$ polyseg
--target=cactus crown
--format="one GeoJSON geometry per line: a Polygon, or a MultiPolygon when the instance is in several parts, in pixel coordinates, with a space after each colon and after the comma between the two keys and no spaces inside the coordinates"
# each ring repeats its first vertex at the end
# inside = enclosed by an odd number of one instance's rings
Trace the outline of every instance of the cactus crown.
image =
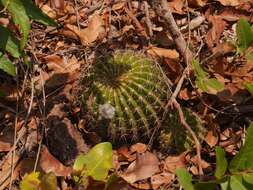
{"type": "Polygon", "coordinates": [[[84,81],[85,87],[83,94],[83,100],[86,110],[91,117],[93,125],[97,126],[101,123],[101,127],[106,127],[109,133],[110,137],[115,138],[126,135],[136,138],[145,135],[150,134],[151,126],[154,126],[161,122],[161,118],[164,112],[165,102],[171,94],[170,90],[163,77],[162,73],[154,61],[145,57],[141,54],[130,51],[117,51],[111,56],[97,59],[90,69],[87,73],[84,81]]]}

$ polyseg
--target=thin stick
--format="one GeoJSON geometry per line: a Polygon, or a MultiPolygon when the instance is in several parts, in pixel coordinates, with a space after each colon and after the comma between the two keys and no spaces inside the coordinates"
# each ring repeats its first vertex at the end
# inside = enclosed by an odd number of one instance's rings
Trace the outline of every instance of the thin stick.
{"type": "Polygon", "coordinates": [[[145,15],[147,16],[145,17],[146,23],[148,27],[150,37],[152,37],[153,36],[152,23],[150,19],[149,8],[148,10],[148,5],[147,1],[142,2],[144,3],[145,15]]]}
{"type": "Polygon", "coordinates": [[[202,159],[201,158],[201,145],[195,133],[188,124],[185,119],[184,114],[180,105],[175,99],[173,102],[174,107],[178,110],[179,115],[181,124],[185,127],[185,128],[191,135],[195,143],[196,148],[196,152],[198,161],[199,173],[201,175],[203,175],[203,170],[201,164],[202,159]]]}
{"type": "Polygon", "coordinates": [[[171,35],[174,40],[178,50],[183,57],[186,67],[177,85],[176,89],[172,95],[167,106],[172,105],[178,110],[181,124],[185,127],[185,128],[191,135],[194,140],[196,148],[197,159],[198,159],[199,174],[203,175],[203,172],[201,164],[201,145],[196,135],[189,125],[188,124],[185,119],[184,114],[180,105],[176,100],[176,98],[181,88],[183,83],[186,76],[189,71],[190,67],[189,63],[191,63],[193,59],[193,55],[189,48],[188,49],[188,45],[178,27],[171,12],[167,3],[167,0],[157,0],[155,1],[154,2],[154,7],[158,15],[165,19],[168,25],[168,29],[171,35]]]}
{"type": "Polygon", "coordinates": [[[125,6],[125,11],[132,20],[134,25],[135,25],[136,28],[138,32],[139,32],[146,38],[148,38],[148,36],[146,32],[138,20],[130,10],[126,7],[125,6]]]}
{"type": "Polygon", "coordinates": [[[159,4],[155,3],[154,2],[155,9],[158,15],[165,19],[168,25],[168,29],[171,35],[174,40],[178,50],[183,57],[186,64],[192,61],[193,57],[192,53],[188,47],[186,42],[176,23],[172,14],[170,10],[166,0],[159,0],[160,2],[159,4]]]}
{"type": "Polygon", "coordinates": [[[45,90],[44,83],[45,85],[44,78],[43,80],[41,69],[40,72],[40,76],[42,84],[42,88],[43,102],[42,115],[43,121],[42,130],[41,137],[38,148],[37,154],[36,156],[36,160],[34,166],[34,172],[36,171],[38,163],[41,150],[43,139],[44,134],[45,130],[46,112],[45,114],[46,110],[45,112],[46,104],[46,99],[45,90]]]}

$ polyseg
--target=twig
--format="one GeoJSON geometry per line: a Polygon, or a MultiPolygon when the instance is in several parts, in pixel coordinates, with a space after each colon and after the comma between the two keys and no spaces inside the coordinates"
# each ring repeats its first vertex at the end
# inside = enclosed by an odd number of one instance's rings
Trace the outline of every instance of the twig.
{"type": "Polygon", "coordinates": [[[150,13],[149,15],[148,5],[147,1],[142,2],[144,3],[145,15],[147,16],[145,17],[146,23],[148,27],[150,37],[152,37],[153,36],[152,23],[150,19],[150,13]]]}
{"type": "Polygon", "coordinates": [[[184,114],[180,105],[177,101],[176,98],[181,88],[188,71],[189,71],[190,67],[189,63],[191,63],[193,59],[193,55],[189,48],[188,49],[188,45],[178,27],[170,10],[166,0],[157,0],[153,2],[155,7],[154,7],[158,15],[165,19],[168,25],[168,29],[171,35],[174,40],[178,50],[183,57],[186,67],[177,85],[176,89],[172,95],[167,106],[172,105],[178,110],[179,115],[181,124],[185,127],[185,128],[191,135],[194,140],[196,148],[196,152],[198,161],[199,173],[202,176],[203,172],[201,164],[201,145],[195,133],[188,124],[185,119],[184,114]]]}
{"type": "MultiPolygon", "coordinates": [[[[165,19],[168,25],[168,28],[171,35],[174,40],[178,50],[183,57],[186,64],[187,65],[192,61],[193,57],[192,53],[188,47],[186,42],[176,23],[170,10],[166,0],[159,0],[160,2],[161,3],[154,3],[155,9],[158,15],[165,19]]],[[[155,1],[157,2],[157,0],[155,1]]]]}
{"type": "Polygon", "coordinates": [[[41,138],[39,144],[37,153],[35,162],[34,167],[34,172],[36,171],[38,163],[41,150],[43,139],[44,134],[45,130],[46,113],[46,99],[45,90],[44,83],[45,85],[44,78],[43,80],[41,69],[40,72],[40,76],[42,83],[41,81],[42,85],[42,89],[43,101],[42,116],[43,123],[42,125],[42,129],[41,138]]]}
{"type": "Polygon", "coordinates": [[[185,119],[184,114],[180,105],[175,99],[173,102],[174,107],[178,110],[179,115],[181,124],[185,127],[185,128],[191,135],[195,143],[196,148],[196,152],[198,161],[199,173],[201,175],[203,175],[203,170],[201,164],[202,159],[201,158],[201,145],[195,133],[188,124],[185,119]]]}
{"type": "Polygon", "coordinates": [[[138,32],[139,32],[146,38],[148,38],[148,36],[146,32],[142,26],[141,25],[139,21],[138,20],[130,10],[126,7],[125,6],[125,11],[132,20],[134,25],[135,25],[136,28],[138,32]]]}

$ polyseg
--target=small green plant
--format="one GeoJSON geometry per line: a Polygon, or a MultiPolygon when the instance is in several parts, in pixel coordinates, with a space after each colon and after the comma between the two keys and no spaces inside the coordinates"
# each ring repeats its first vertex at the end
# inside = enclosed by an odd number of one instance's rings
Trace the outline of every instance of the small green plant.
{"type": "MultiPolygon", "coordinates": [[[[128,50],[125,51],[115,51],[112,55],[100,57],[94,63],[89,70],[84,73],[85,77],[81,82],[84,83],[82,100],[84,105],[84,109],[90,120],[90,125],[99,135],[108,137],[117,142],[121,140],[125,141],[132,140],[148,139],[156,127],[160,125],[160,138],[157,139],[166,150],[171,144],[184,145],[184,142],[187,138],[178,118],[178,115],[176,111],[167,110],[166,105],[168,100],[171,95],[170,86],[167,84],[162,72],[156,63],[142,54],[128,50]],[[178,138],[179,135],[182,139],[178,138]]],[[[199,124],[194,116],[185,110],[187,116],[186,119],[196,121],[192,127],[199,124]]]]}
{"type": "Polygon", "coordinates": [[[31,19],[46,25],[57,26],[57,24],[40,10],[40,9],[33,4],[32,0],[0,0],[0,8],[2,8],[1,13],[1,17],[10,15],[14,24],[18,26],[20,35],[12,33],[7,27],[0,26],[0,34],[1,38],[0,43],[0,69],[12,76],[16,76],[16,72],[14,64],[12,63],[15,59],[19,58],[24,55],[24,49],[28,39],[29,32],[31,27],[30,20],[31,19]]]}
{"type": "Polygon", "coordinates": [[[237,49],[238,53],[239,53],[246,56],[246,58],[253,58],[253,50],[249,48],[253,43],[253,33],[252,28],[248,21],[244,19],[240,19],[237,23],[236,29],[237,43],[236,41],[237,49]]]}
{"type": "Polygon", "coordinates": [[[248,190],[253,189],[253,164],[252,160],[253,154],[253,124],[252,122],[247,131],[247,134],[245,142],[235,157],[229,162],[227,160],[225,156],[225,151],[220,147],[216,147],[216,168],[214,176],[217,180],[209,182],[204,182],[198,181],[193,186],[190,173],[184,169],[177,169],[176,173],[181,186],[186,190],[197,190],[206,189],[215,190],[218,185],[220,186],[222,190],[248,190]]]}
{"type": "Polygon", "coordinates": [[[111,143],[107,142],[102,143],[98,144],[91,149],[86,155],[82,155],[78,156],[75,162],[73,167],[74,171],[74,178],[77,183],[84,183],[82,182],[87,180],[85,179],[89,176],[98,181],[105,181],[108,175],[108,171],[113,167],[112,164],[112,155],[113,157],[112,151],[112,147],[111,143]]]}
{"type": "MultiPolygon", "coordinates": [[[[253,61],[253,46],[252,48],[253,42],[253,32],[252,27],[247,20],[243,19],[240,19],[237,24],[236,30],[237,38],[237,52],[243,56],[245,56],[248,61],[253,61]]],[[[244,85],[245,89],[247,89],[253,96],[253,85],[252,83],[246,82],[244,85]]]]}
{"type": "MultiPolygon", "coordinates": [[[[100,181],[107,182],[105,186],[110,183],[110,180],[113,180],[114,176],[108,177],[108,173],[112,167],[113,162],[113,158],[112,145],[108,142],[104,142],[98,144],[91,149],[87,154],[78,156],[75,161],[73,168],[73,172],[72,176],[77,186],[81,185],[83,187],[88,187],[88,177],[92,177],[95,180],[100,181]]],[[[20,183],[20,190],[35,190],[39,189],[44,190],[57,190],[57,181],[56,176],[52,173],[45,174],[38,172],[33,172],[25,176],[24,176],[20,183]]]]}
{"type": "Polygon", "coordinates": [[[197,60],[193,60],[192,65],[192,67],[194,71],[196,77],[196,81],[195,82],[198,88],[204,92],[212,94],[216,94],[218,92],[223,90],[224,89],[224,85],[218,81],[218,80],[214,78],[210,78],[209,74],[202,69],[198,61],[197,60]]]}

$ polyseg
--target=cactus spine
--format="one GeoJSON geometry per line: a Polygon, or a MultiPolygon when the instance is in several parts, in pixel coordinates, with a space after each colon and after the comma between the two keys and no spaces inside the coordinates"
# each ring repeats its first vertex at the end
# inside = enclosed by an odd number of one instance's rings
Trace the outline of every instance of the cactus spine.
{"type": "MultiPolygon", "coordinates": [[[[86,73],[82,83],[84,84],[83,99],[84,107],[91,120],[91,125],[98,131],[103,131],[113,139],[119,140],[117,139],[125,136],[137,139],[151,135],[156,125],[161,124],[162,127],[169,124],[170,117],[166,118],[166,122],[162,121],[165,111],[165,106],[168,99],[171,95],[170,87],[166,84],[162,73],[159,68],[153,60],[147,58],[143,55],[132,51],[117,51],[111,56],[98,58],[88,71],[86,73]]],[[[179,130],[183,130],[179,124],[176,126],[179,130]]]]}

